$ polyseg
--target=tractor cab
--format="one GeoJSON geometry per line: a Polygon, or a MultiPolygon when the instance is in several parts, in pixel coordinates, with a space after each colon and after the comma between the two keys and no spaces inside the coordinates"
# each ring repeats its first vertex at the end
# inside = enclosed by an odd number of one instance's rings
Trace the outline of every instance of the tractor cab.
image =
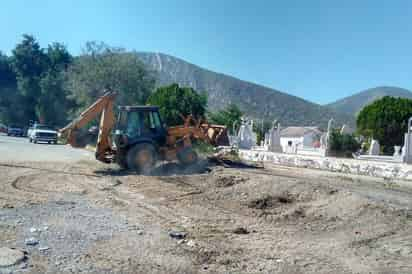
{"type": "Polygon", "coordinates": [[[154,106],[120,106],[119,109],[114,135],[114,140],[117,147],[128,147],[143,142],[150,143],[157,147],[165,145],[167,135],[167,131],[160,117],[159,108],[154,106]]]}

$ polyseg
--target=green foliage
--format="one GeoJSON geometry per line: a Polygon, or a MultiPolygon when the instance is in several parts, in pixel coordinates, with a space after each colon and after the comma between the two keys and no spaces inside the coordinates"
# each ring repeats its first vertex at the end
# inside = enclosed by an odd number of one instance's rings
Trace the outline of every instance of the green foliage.
{"type": "Polygon", "coordinates": [[[154,86],[154,79],[151,73],[147,71],[135,53],[127,52],[122,49],[110,47],[104,43],[88,42],[82,55],[75,59],[73,64],[69,69],[67,76],[68,82],[68,87],[71,97],[75,99],[81,110],[92,103],[108,89],[118,92],[117,103],[124,105],[129,105],[144,104],[147,98],[150,94],[154,86]]]}
{"type": "Polygon", "coordinates": [[[48,70],[59,71],[66,70],[73,60],[73,58],[64,45],[60,43],[55,42],[48,46],[47,51],[47,55],[48,59],[47,60],[48,70]]]}
{"type": "Polygon", "coordinates": [[[383,152],[390,153],[394,145],[402,145],[403,143],[404,133],[407,132],[407,124],[408,120],[412,115],[412,99],[397,98],[386,96],[381,99],[376,101],[362,109],[357,118],[357,126],[359,133],[365,136],[374,138],[379,141],[380,145],[383,146],[383,152]]]}
{"type": "Polygon", "coordinates": [[[0,88],[6,95],[0,101],[0,106],[2,110],[0,113],[2,120],[8,123],[19,124],[23,126],[28,125],[29,120],[38,121],[52,125],[61,125],[66,122],[65,115],[67,109],[70,105],[63,87],[63,72],[73,59],[63,44],[54,43],[46,49],[41,48],[39,44],[32,35],[23,35],[23,39],[12,51],[13,55],[8,60],[3,57],[0,63],[2,73],[7,66],[4,65],[7,60],[9,70],[6,74],[9,84],[4,83],[4,79],[0,81],[0,88]]]}
{"type": "Polygon", "coordinates": [[[10,58],[0,54],[0,118],[2,122],[18,124],[24,126],[28,124],[29,120],[33,120],[52,125],[62,126],[72,118],[69,114],[77,114],[92,103],[107,89],[119,91],[118,103],[125,105],[143,104],[153,89],[154,79],[150,73],[146,71],[135,53],[126,52],[122,49],[112,48],[102,43],[87,43],[83,55],[74,59],[62,43],[53,43],[43,49],[33,36],[23,35],[22,41],[16,45],[10,58]]]}
{"type": "Polygon", "coordinates": [[[346,134],[342,134],[337,130],[336,129],[331,132],[330,139],[330,149],[332,154],[336,156],[352,157],[351,156],[352,154],[360,149],[360,144],[357,140],[354,135],[346,134]]]}
{"type": "Polygon", "coordinates": [[[38,105],[36,107],[36,112],[39,113],[39,120],[51,125],[57,125],[61,126],[68,123],[67,112],[75,106],[75,104],[73,100],[68,99],[68,92],[65,88],[64,81],[64,74],[58,71],[50,70],[44,74],[40,82],[41,92],[38,105]]]}
{"type": "Polygon", "coordinates": [[[234,134],[235,132],[235,127],[239,127],[241,123],[241,118],[243,115],[242,111],[240,110],[238,106],[234,104],[229,104],[225,109],[218,111],[214,113],[209,113],[208,118],[209,121],[213,123],[221,125],[225,125],[227,127],[230,134],[234,134]]]}
{"type": "Polygon", "coordinates": [[[24,113],[24,118],[27,122],[30,120],[36,120],[36,113],[35,109],[38,102],[39,97],[41,93],[40,84],[41,77],[47,66],[47,56],[33,36],[27,35],[23,35],[23,40],[13,49],[12,64],[16,74],[18,90],[22,98],[23,104],[20,105],[24,113]]]}
{"type": "Polygon", "coordinates": [[[261,141],[264,141],[265,135],[265,133],[269,131],[272,125],[269,121],[262,121],[259,123],[260,122],[255,122],[253,125],[253,130],[256,134],[257,140],[257,144],[260,145],[261,141]]]}
{"type": "Polygon", "coordinates": [[[38,114],[39,120],[51,125],[64,125],[68,120],[66,115],[68,110],[74,107],[74,102],[68,98],[68,92],[65,86],[65,72],[67,68],[72,61],[72,57],[64,45],[58,43],[54,43],[47,48],[47,68],[43,74],[40,83],[40,87],[41,93],[38,99],[38,103],[36,107],[36,113],[38,114]]]}
{"type": "Polygon", "coordinates": [[[215,147],[208,143],[203,141],[198,140],[193,143],[193,146],[196,152],[200,155],[210,155],[214,153],[215,151],[215,147]]]}
{"type": "Polygon", "coordinates": [[[8,124],[11,123],[17,124],[17,122],[23,118],[23,113],[21,109],[15,106],[19,106],[20,102],[22,98],[17,91],[17,85],[15,72],[13,71],[11,58],[8,57],[0,52],[0,122],[8,124]]]}
{"type": "Polygon", "coordinates": [[[168,86],[158,88],[149,98],[147,102],[150,105],[159,106],[160,113],[164,122],[169,126],[179,125],[183,123],[182,114],[184,117],[191,115],[198,120],[204,116],[207,104],[207,99],[206,95],[197,93],[194,89],[185,87],[179,87],[176,83],[168,86]]]}

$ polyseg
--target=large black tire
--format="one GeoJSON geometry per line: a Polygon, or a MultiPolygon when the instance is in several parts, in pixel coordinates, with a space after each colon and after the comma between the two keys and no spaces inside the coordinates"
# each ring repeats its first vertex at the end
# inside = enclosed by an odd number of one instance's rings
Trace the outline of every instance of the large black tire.
{"type": "Polygon", "coordinates": [[[118,148],[116,156],[116,163],[123,169],[128,169],[127,158],[127,150],[126,150],[123,148],[118,148]]]}
{"type": "Polygon", "coordinates": [[[195,164],[198,160],[198,156],[196,152],[197,151],[194,151],[192,147],[187,147],[182,149],[177,153],[177,157],[180,163],[184,165],[191,165],[195,164]]]}
{"type": "Polygon", "coordinates": [[[149,174],[155,165],[157,160],[157,155],[155,147],[151,144],[147,143],[141,143],[132,147],[127,153],[127,157],[126,159],[128,168],[136,171],[142,174],[149,174]]]}

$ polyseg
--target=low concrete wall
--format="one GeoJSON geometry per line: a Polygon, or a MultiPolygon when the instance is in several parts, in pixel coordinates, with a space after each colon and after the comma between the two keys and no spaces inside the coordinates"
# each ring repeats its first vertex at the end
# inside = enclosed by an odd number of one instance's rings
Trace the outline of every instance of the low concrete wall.
{"type": "Polygon", "coordinates": [[[408,180],[412,180],[412,165],[409,165],[401,163],[388,163],[373,161],[365,161],[361,160],[326,157],[306,156],[285,154],[262,151],[244,150],[240,150],[239,153],[240,158],[250,161],[258,161],[269,162],[275,164],[288,166],[309,168],[316,169],[360,175],[365,175],[384,178],[408,180]]]}
{"type": "Polygon", "coordinates": [[[325,149],[317,148],[308,148],[304,147],[302,148],[298,148],[296,154],[298,155],[309,156],[322,157],[326,155],[326,153],[325,149]]]}

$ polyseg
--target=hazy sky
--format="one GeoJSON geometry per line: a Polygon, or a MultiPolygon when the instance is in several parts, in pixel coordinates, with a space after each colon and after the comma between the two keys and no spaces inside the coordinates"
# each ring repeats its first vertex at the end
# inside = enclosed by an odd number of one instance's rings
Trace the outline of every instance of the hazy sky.
{"type": "Polygon", "coordinates": [[[142,0],[51,1],[37,1],[3,0],[0,9],[0,50],[9,54],[14,45],[20,41],[23,33],[33,34],[44,47],[52,41],[64,42],[73,54],[79,54],[85,42],[91,40],[103,41],[113,46],[119,46],[140,51],[155,51],[170,54],[209,69],[268,86],[319,103],[327,103],[367,88],[382,85],[392,85],[412,89],[412,1],[404,0],[303,0],[297,1],[255,0],[251,1],[233,0],[142,0]]]}

